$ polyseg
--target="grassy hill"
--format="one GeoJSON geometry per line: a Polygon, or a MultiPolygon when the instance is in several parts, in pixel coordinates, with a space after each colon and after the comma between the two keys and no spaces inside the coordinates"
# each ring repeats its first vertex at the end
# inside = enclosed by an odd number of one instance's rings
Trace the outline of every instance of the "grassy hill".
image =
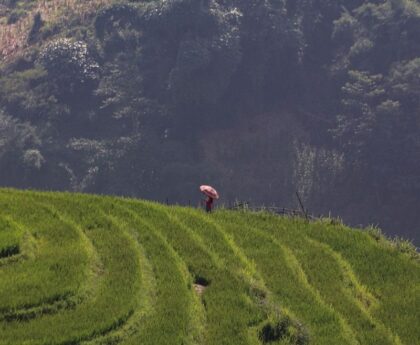
{"type": "Polygon", "coordinates": [[[265,213],[239,212],[220,210],[209,215],[194,209],[164,206],[144,201],[73,194],[23,192],[12,190],[0,190],[0,344],[218,344],[350,344],[419,344],[420,336],[419,294],[420,268],[417,254],[387,241],[375,231],[355,231],[329,220],[322,220],[309,224],[300,219],[283,218],[265,213]]]}

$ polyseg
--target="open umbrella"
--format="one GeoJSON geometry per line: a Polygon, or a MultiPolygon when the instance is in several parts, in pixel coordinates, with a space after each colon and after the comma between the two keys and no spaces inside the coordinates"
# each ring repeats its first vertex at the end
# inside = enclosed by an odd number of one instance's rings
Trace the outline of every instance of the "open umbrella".
{"type": "Polygon", "coordinates": [[[200,186],[200,191],[206,195],[214,199],[219,199],[219,195],[217,191],[212,187],[207,185],[204,185],[200,186]]]}

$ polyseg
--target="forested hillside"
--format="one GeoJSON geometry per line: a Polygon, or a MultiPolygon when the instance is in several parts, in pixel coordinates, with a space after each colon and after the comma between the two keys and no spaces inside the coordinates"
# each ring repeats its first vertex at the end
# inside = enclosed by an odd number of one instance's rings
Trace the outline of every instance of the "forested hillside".
{"type": "Polygon", "coordinates": [[[294,194],[298,190],[312,213],[332,213],[355,225],[378,224],[388,232],[419,241],[420,165],[420,4],[412,0],[227,0],[118,1],[46,0],[38,1],[0,0],[0,185],[7,186],[117,194],[183,203],[197,202],[197,185],[204,181],[218,187],[226,203],[237,199],[259,204],[295,205],[294,194]]]}

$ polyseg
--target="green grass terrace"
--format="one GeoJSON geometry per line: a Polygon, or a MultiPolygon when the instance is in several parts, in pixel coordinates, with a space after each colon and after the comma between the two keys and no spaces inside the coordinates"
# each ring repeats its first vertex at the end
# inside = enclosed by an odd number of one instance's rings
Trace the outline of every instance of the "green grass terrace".
{"type": "Polygon", "coordinates": [[[264,212],[217,210],[209,215],[198,209],[169,206],[139,200],[65,193],[26,192],[0,188],[0,345],[149,344],[201,344],[230,345],[241,344],[392,345],[420,345],[420,267],[418,254],[407,244],[388,241],[375,230],[353,230],[328,218],[309,222],[301,218],[283,217],[264,212]]]}

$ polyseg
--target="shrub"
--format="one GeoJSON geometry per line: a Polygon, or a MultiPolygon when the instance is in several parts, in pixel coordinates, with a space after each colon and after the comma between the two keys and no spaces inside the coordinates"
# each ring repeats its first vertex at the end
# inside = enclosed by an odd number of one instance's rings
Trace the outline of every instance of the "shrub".
{"type": "Polygon", "coordinates": [[[35,168],[39,170],[42,166],[44,164],[45,160],[40,151],[36,149],[29,149],[24,152],[23,157],[23,161],[26,166],[33,168],[35,168]]]}
{"type": "Polygon", "coordinates": [[[383,234],[381,229],[375,226],[372,225],[368,227],[367,226],[366,230],[369,235],[374,239],[377,241],[381,241],[385,239],[385,238],[383,234]]]}
{"type": "Polygon", "coordinates": [[[0,109],[0,160],[6,156],[10,156],[15,157],[19,156],[19,152],[27,147],[39,146],[41,143],[35,128],[26,123],[21,123],[14,118],[6,114],[0,109]]]}
{"type": "Polygon", "coordinates": [[[86,87],[91,86],[92,82],[98,79],[99,66],[97,62],[90,56],[87,44],[82,41],[75,41],[66,38],[62,38],[48,43],[41,52],[37,62],[47,70],[49,78],[54,82],[58,88],[58,92],[62,94],[70,93],[74,93],[79,89],[85,90],[86,87]]]}
{"type": "Polygon", "coordinates": [[[270,321],[264,324],[264,325],[259,332],[259,338],[262,342],[264,344],[278,341],[282,339],[287,339],[289,344],[301,345],[305,345],[309,343],[309,337],[307,332],[301,324],[292,320],[288,315],[283,315],[276,321],[270,321]]]}
{"type": "Polygon", "coordinates": [[[127,4],[115,4],[111,6],[101,9],[96,16],[94,25],[95,29],[96,36],[102,40],[107,32],[108,34],[110,30],[114,30],[116,26],[123,26],[132,24],[136,24],[138,18],[137,14],[137,10],[131,5],[127,4]]]}
{"type": "Polygon", "coordinates": [[[417,248],[416,247],[413,243],[408,240],[399,237],[395,237],[392,241],[392,245],[400,252],[409,256],[409,257],[418,261],[420,261],[420,253],[417,252],[417,248]]]}

